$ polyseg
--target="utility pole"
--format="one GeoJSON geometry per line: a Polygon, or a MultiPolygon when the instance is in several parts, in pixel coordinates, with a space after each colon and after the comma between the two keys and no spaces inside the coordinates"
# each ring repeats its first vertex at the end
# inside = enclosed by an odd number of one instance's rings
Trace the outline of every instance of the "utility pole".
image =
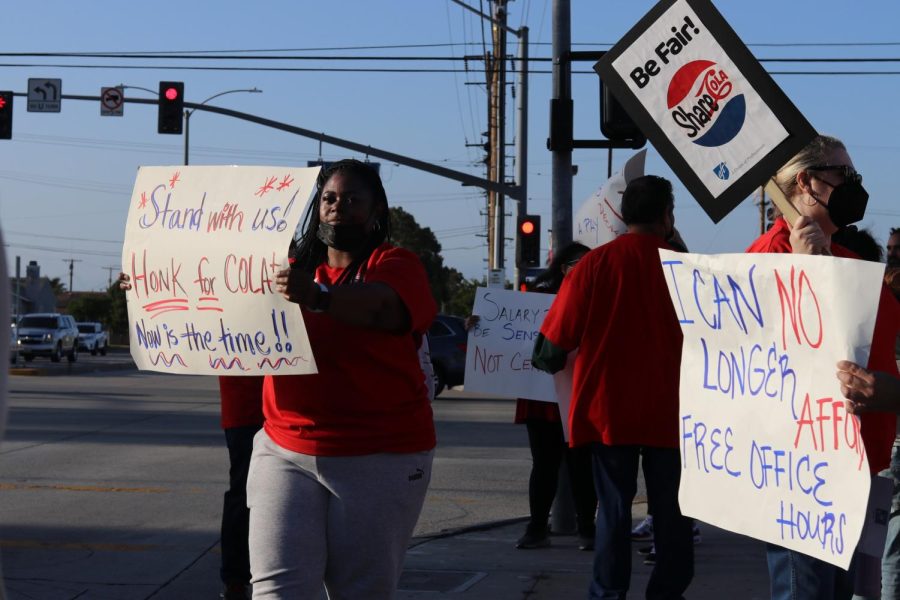
{"type": "MultiPolygon", "coordinates": [[[[489,124],[492,168],[489,179],[501,183],[505,182],[505,157],[506,61],[506,0],[495,0],[492,26],[493,58],[490,83],[491,117],[489,124]]],[[[491,211],[493,215],[492,232],[493,246],[489,264],[490,269],[504,270],[505,207],[505,197],[502,192],[491,191],[491,211]]]]}
{"type": "Polygon", "coordinates": [[[61,259],[65,262],[69,262],[69,284],[68,291],[72,293],[74,266],[74,262],[83,262],[79,259],[69,258],[67,259],[61,259]]]}
{"type": "MultiPolygon", "coordinates": [[[[528,28],[523,26],[519,30],[519,42],[518,63],[519,75],[516,81],[516,158],[516,182],[524,192],[517,202],[517,208],[516,212],[517,220],[528,213],[527,200],[528,120],[528,66],[529,58],[528,47],[529,39],[528,28]]],[[[525,279],[525,273],[520,271],[518,264],[516,264],[514,274],[514,289],[518,290],[525,279]]],[[[518,244],[518,231],[515,238],[518,244]]]]}

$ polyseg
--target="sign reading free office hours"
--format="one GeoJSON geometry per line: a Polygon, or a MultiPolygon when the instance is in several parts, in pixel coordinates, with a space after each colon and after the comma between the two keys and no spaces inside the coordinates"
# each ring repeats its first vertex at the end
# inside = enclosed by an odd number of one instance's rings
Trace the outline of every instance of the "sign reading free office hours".
{"type": "MultiPolygon", "coordinates": [[[[879,522],[866,516],[870,484],[867,450],[862,440],[859,418],[847,412],[835,372],[835,362],[844,358],[867,364],[879,299],[884,265],[851,259],[785,254],[702,255],[659,251],[673,305],[684,335],[680,376],[679,434],[682,463],[679,503],[683,513],[720,527],[804,553],[847,570],[863,528],[879,522]]],[[[882,536],[878,557],[885,546],[882,536]]]]}
{"type": "Polygon", "coordinates": [[[662,0],[595,65],[596,71],[682,182],[714,221],[718,222],[815,137],[816,132],[753,56],[709,0],[662,0]]]}
{"type": "Polygon", "coordinates": [[[248,166],[140,167],[126,223],[121,270],[130,276],[132,287],[126,294],[131,352],[138,368],[169,373],[221,375],[304,374],[318,372],[299,307],[283,298],[275,289],[275,272],[286,267],[289,243],[313,193],[319,168],[303,168],[248,166]]]}

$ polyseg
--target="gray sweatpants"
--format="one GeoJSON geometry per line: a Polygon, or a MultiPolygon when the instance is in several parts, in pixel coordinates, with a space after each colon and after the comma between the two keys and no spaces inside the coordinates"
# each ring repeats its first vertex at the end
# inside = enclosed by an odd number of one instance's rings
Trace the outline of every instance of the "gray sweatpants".
{"type": "Polygon", "coordinates": [[[276,445],[262,429],[255,438],[247,487],[250,522],[249,545],[254,599],[320,600],[324,586],[330,600],[393,599],[402,568],[405,552],[421,510],[431,475],[433,451],[408,454],[380,454],[346,457],[319,457],[292,452],[276,445]]]}

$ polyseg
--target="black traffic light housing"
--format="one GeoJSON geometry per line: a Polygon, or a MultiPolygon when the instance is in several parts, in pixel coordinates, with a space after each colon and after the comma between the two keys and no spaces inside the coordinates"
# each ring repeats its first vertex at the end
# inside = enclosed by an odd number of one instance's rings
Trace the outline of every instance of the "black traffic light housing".
{"type": "Polygon", "coordinates": [[[12,139],[13,97],[13,92],[9,91],[2,91],[0,94],[0,139],[12,139]]]}
{"type": "Polygon", "coordinates": [[[646,142],[643,134],[611,91],[610,87],[604,85],[600,80],[600,94],[601,98],[600,107],[600,130],[607,139],[619,142],[630,140],[642,141],[641,146],[646,142]]]}
{"type": "Polygon", "coordinates": [[[517,225],[516,264],[519,268],[528,267],[536,267],[540,266],[540,215],[526,215],[518,218],[517,225]]]}
{"type": "Polygon", "coordinates": [[[184,87],[183,82],[162,81],[159,83],[158,126],[158,133],[163,134],[182,134],[183,122],[184,87]]]}

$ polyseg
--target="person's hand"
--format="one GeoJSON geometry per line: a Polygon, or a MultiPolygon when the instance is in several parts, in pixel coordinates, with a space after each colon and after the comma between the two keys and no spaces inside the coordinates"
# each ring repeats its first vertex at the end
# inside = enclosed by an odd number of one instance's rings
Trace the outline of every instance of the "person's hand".
{"type": "Polygon", "coordinates": [[[293,269],[289,268],[278,271],[275,276],[276,290],[279,293],[288,301],[306,306],[313,306],[315,302],[319,289],[312,276],[308,273],[299,269],[293,269]]]}
{"type": "Polygon", "coordinates": [[[848,412],[856,414],[867,412],[900,412],[900,380],[882,372],[876,372],[870,371],[850,361],[843,360],[837,363],[838,371],[836,375],[841,384],[841,392],[848,401],[846,405],[848,412]]]}
{"type": "Polygon", "coordinates": [[[132,289],[132,285],[130,281],[130,276],[123,272],[119,273],[118,281],[120,289],[127,291],[132,289]]]}
{"type": "Polygon", "coordinates": [[[480,315],[469,315],[464,322],[464,327],[467,332],[474,328],[480,320],[480,315]]]}
{"type": "Polygon", "coordinates": [[[830,255],[830,242],[818,224],[807,216],[802,215],[795,220],[791,227],[790,240],[793,254],[830,255]]]}

